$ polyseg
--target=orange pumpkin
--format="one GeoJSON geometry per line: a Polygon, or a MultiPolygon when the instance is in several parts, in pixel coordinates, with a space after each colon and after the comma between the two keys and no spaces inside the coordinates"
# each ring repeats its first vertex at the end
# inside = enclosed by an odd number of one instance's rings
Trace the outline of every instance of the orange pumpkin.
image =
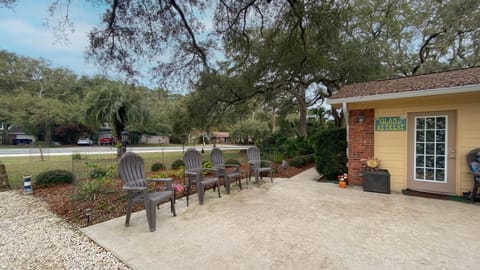
{"type": "Polygon", "coordinates": [[[346,188],[347,186],[347,185],[346,181],[339,181],[339,187],[342,188],[346,188]]]}

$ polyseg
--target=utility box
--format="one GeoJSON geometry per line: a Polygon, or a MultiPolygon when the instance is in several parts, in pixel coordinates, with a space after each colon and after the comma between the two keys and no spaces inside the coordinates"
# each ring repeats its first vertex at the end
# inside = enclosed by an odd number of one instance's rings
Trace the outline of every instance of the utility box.
{"type": "Polygon", "coordinates": [[[371,171],[365,171],[363,175],[364,179],[363,187],[364,191],[372,192],[385,193],[390,194],[390,175],[388,171],[389,170],[380,169],[379,170],[371,171]]]}

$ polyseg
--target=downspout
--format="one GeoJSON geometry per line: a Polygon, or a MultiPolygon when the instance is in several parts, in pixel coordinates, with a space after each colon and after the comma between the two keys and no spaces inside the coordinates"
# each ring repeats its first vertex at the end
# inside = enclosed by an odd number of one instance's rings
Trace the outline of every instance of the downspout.
{"type": "Polygon", "coordinates": [[[346,131],[346,137],[347,147],[346,151],[347,159],[347,168],[348,168],[349,150],[349,114],[348,112],[347,103],[345,102],[342,103],[342,108],[344,115],[346,131]]]}

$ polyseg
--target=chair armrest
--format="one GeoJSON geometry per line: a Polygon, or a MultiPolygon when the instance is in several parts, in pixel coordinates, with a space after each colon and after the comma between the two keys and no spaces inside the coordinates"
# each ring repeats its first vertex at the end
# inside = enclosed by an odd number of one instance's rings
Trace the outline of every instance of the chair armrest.
{"type": "Polygon", "coordinates": [[[173,178],[154,178],[150,179],[146,179],[149,181],[156,182],[162,182],[166,184],[167,190],[173,190],[172,184],[173,178]]]}
{"type": "Polygon", "coordinates": [[[202,172],[196,171],[185,171],[185,174],[190,175],[197,175],[201,173],[202,172]]]}
{"type": "Polygon", "coordinates": [[[172,178],[150,178],[152,179],[147,179],[148,181],[161,182],[166,182],[164,183],[170,182],[174,179],[172,178]]]}
{"type": "Polygon", "coordinates": [[[142,191],[146,190],[146,187],[142,187],[128,186],[123,186],[122,188],[123,190],[132,191],[142,191]]]}
{"type": "Polygon", "coordinates": [[[272,164],[272,161],[268,160],[261,160],[261,162],[266,162],[267,163],[272,164]]]}
{"type": "Polygon", "coordinates": [[[234,172],[240,172],[240,165],[234,164],[225,164],[225,167],[234,168],[234,172]]]}
{"type": "Polygon", "coordinates": [[[207,172],[213,172],[217,178],[219,174],[219,169],[217,168],[202,168],[202,172],[206,171],[207,172]]]}
{"type": "Polygon", "coordinates": [[[234,164],[225,164],[225,167],[240,167],[240,165],[234,164]]]}

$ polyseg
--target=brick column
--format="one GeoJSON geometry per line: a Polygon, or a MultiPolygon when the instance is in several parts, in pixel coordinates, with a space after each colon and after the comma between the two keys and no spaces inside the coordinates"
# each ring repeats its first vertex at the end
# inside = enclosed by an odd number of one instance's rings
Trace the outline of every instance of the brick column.
{"type": "Polygon", "coordinates": [[[348,175],[350,184],[363,185],[363,174],[364,168],[361,159],[374,158],[374,109],[366,109],[364,110],[351,110],[349,113],[349,123],[348,146],[348,175]],[[359,122],[359,117],[364,116],[363,123],[359,122]]]}

